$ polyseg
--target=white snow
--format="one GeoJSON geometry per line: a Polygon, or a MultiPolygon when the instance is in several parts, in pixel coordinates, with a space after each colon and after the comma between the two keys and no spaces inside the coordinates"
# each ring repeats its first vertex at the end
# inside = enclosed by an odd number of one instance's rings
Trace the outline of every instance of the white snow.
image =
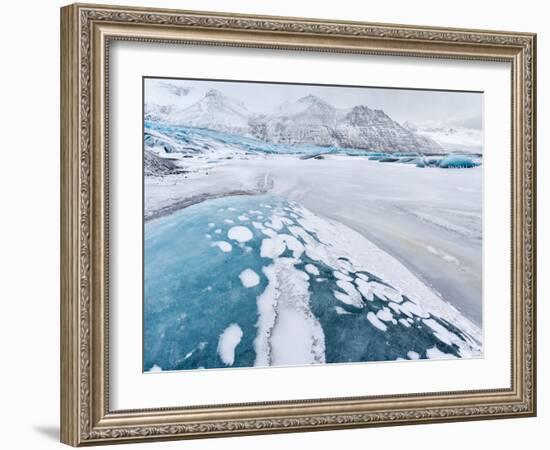
{"type": "Polygon", "coordinates": [[[298,259],[304,251],[304,246],[293,236],[286,234],[273,234],[272,237],[268,238],[262,240],[260,256],[273,259],[284,253],[287,248],[292,252],[294,258],[298,259]]]}
{"type": "Polygon", "coordinates": [[[362,279],[356,279],[355,282],[357,288],[364,298],[369,301],[374,301],[373,290],[371,289],[371,285],[362,279]]]}
{"type": "Polygon", "coordinates": [[[162,370],[163,369],[159,366],[155,364],[147,371],[150,372],[161,372],[162,370]]]}
{"type": "Polygon", "coordinates": [[[435,346],[426,350],[427,357],[430,359],[452,359],[456,358],[454,355],[442,352],[435,346]]]}
{"type": "Polygon", "coordinates": [[[218,343],[217,351],[222,361],[227,365],[233,365],[235,357],[235,350],[238,345],[242,339],[243,333],[241,329],[238,324],[232,323],[234,324],[229,325],[220,336],[218,343]]]}
{"type": "Polygon", "coordinates": [[[264,235],[274,238],[273,237],[277,236],[277,232],[274,230],[270,228],[267,228],[262,225],[262,226],[261,230],[264,235]]]}
{"type": "Polygon", "coordinates": [[[348,295],[339,291],[333,291],[333,294],[335,298],[344,303],[349,305],[353,305],[354,303],[353,299],[348,295]]]}
{"type": "Polygon", "coordinates": [[[214,246],[218,247],[221,251],[226,252],[231,252],[232,250],[232,245],[229,243],[225,241],[216,241],[212,243],[212,246],[214,246]]]}
{"type": "Polygon", "coordinates": [[[242,226],[233,226],[228,232],[228,237],[233,240],[235,240],[242,243],[242,242],[246,242],[252,239],[253,235],[249,228],[242,226]]]}
{"type": "Polygon", "coordinates": [[[401,318],[398,321],[399,323],[407,328],[410,328],[411,326],[405,319],[401,318]]]}
{"type": "Polygon", "coordinates": [[[305,270],[309,273],[315,276],[319,276],[320,274],[319,269],[318,271],[317,267],[312,264],[306,264],[305,266],[305,270]]]}
{"type": "Polygon", "coordinates": [[[382,331],[387,331],[387,327],[384,323],[380,321],[376,315],[372,311],[367,314],[367,318],[372,325],[382,331]]]}
{"type": "Polygon", "coordinates": [[[257,273],[251,269],[247,268],[239,274],[239,279],[240,277],[241,282],[245,288],[251,288],[256,286],[260,283],[260,279],[257,273]]]}
{"type": "Polygon", "coordinates": [[[412,317],[413,315],[424,318],[428,318],[429,314],[419,305],[415,303],[408,301],[407,301],[400,304],[400,310],[404,313],[409,317],[412,317]]]}
{"type": "Polygon", "coordinates": [[[260,253],[262,257],[269,258],[273,259],[281,255],[286,249],[286,243],[282,240],[271,238],[267,238],[262,240],[261,249],[260,253]]]}
{"type": "Polygon", "coordinates": [[[350,282],[354,280],[349,276],[339,271],[333,271],[333,276],[339,280],[350,282]]]}
{"type": "Polygon", "coordinates": [[[386,322],[395,321],[393,316],[389,310],[390,309],[384,308],[380,310],[376,314],[379,319],[386,322]]]}
{"type": "Polygon", "coordinates": [[[317,364],[325,362],[325,350],[324,335],[321,325],[311,311],[309,305],[310,293],[307,273],[295,269],[296,260],[289,258],[275,258],[273,264],[262,269],[268,280],[268,285],[263,293],[257,299],[257,303],[259,316],[257,324],[258,332],[254,344],[256,355],[255,366],[306,364],[317,364]]]}
{"type": "Polygon", "coordinates": [[[274,229],[274,230],[279,231],[283,228],[284,224],[280,217],[274,214],[269,222],[265,222],[264,225],[274,229]]]}
{"type": "Polygon", "coordinates": [[[455,339],[455,335],[447,330],[447,329],[433,319],[423,319],[424,324],[428,325],[434,332],[433,334],[441,341],[448,345],[452,345],[452,344],[455,339]]]}
{"type": "Polygon", "coordinates": [[[357,290],[356,290],[354,285],[348,281],[346,281],[339,279],[336,283],[338,287],[346,293],[350,300],[353,305],[360,308],[364,306],[362,301],[361,296],[357,290]]]}
{"type": "Polygon", "coordinates": [[[341,307],[339,306],[335,306],[334,308],[337,314],[341,315],[352,314],[341,307]]]}

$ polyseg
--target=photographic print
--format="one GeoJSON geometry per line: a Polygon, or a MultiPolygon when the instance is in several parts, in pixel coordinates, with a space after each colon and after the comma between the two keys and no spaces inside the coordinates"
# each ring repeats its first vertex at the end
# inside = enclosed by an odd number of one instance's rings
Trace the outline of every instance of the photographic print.
{"type": "Polygon", "coordinates": [[[481,92],[145,77],[143,83],[143,370],[147,372],[461,358],[483,357],[482,309],[483,127],[483,93],[481,92]]]}

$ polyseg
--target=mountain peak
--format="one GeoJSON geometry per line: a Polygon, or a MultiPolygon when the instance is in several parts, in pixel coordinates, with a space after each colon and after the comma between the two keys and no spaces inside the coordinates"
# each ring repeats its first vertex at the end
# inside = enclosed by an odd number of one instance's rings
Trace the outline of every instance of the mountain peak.
{"type": "Polygon", "coordinates": [[[355,105],[351,110],[351,112],[362,113],[368,113],[370,114],[377,111],[381,111],[379,110],[373,110],[367,106],[365,105],[355,105]]]}
{"type": "Polygon", "coordinates": [[[393,128],[396,124],[382,109],[372,109],[365,105],[357,105],[350,110],[346,115],[346,118],[349,123],[355,126],[385,125],[393,128]]]}
{"type": "Polygon", "coordinates": [[[164,120],[175,124],[193,127],[204,128],[246,136],[252,136],[270,143],[282,143],[296,145],[313,145],[373,149],[391,152],[416,150],[436,152],[440,150],[440,146],[428,137],[420,136],[396,122],[381,109],[372,109],[365,105],[357,105],[350,109],[339,109],[321,97],[311,94],[283,102],[271,114],[256,115],[246,107],[246,104],[221,90],[211,88],[204,91],[204,97],[182,110],[163,110],[156,108],[153,114],[148,115],[154,120],[164,120]]]}
{"type": "Polygon", "coordinates": [[[306,96],[302,97],[297,100],[300,103],[304,103],[314,105],[323,105],[332,106],[324,100],[314,95],[311,94],[306,96]]]}

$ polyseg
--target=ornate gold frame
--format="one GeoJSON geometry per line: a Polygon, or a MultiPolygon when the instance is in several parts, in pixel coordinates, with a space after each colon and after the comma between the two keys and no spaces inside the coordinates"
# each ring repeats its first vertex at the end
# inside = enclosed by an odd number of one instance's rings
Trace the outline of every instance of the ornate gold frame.
{"type": "Polygon", "coordinates": [[[191,438],[466,420],[532,416],[536,413],[535,263],[536,259],[535,138],[536,35],[527,33],[439,28],[203,12],[148,9],[75,4],[61,9],[61,378],[61,441],[73,446],[182,438],[191,438]],[[283,402],[135,411],[110,411],[108,396],[108,265],[108,196],[107,102],[109,43],[114,40],[128,40],[355,53],[507,61],[512,67],[512,354],[512,383],[509,389],[283,402]]]}

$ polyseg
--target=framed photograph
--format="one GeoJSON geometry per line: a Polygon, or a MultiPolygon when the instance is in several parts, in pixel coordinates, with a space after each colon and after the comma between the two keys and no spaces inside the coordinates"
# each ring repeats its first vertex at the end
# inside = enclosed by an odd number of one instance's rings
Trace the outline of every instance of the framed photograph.
{"type": "Polygon", "coordinates": [[[535,288],[535,145],[536,35],[528,33],[442,28],[74,4],[61,9],[61,205],[62,246],[61,251],[61,441],[72,446],[129,442],[529,416],[536,415],[535,288]]]}

